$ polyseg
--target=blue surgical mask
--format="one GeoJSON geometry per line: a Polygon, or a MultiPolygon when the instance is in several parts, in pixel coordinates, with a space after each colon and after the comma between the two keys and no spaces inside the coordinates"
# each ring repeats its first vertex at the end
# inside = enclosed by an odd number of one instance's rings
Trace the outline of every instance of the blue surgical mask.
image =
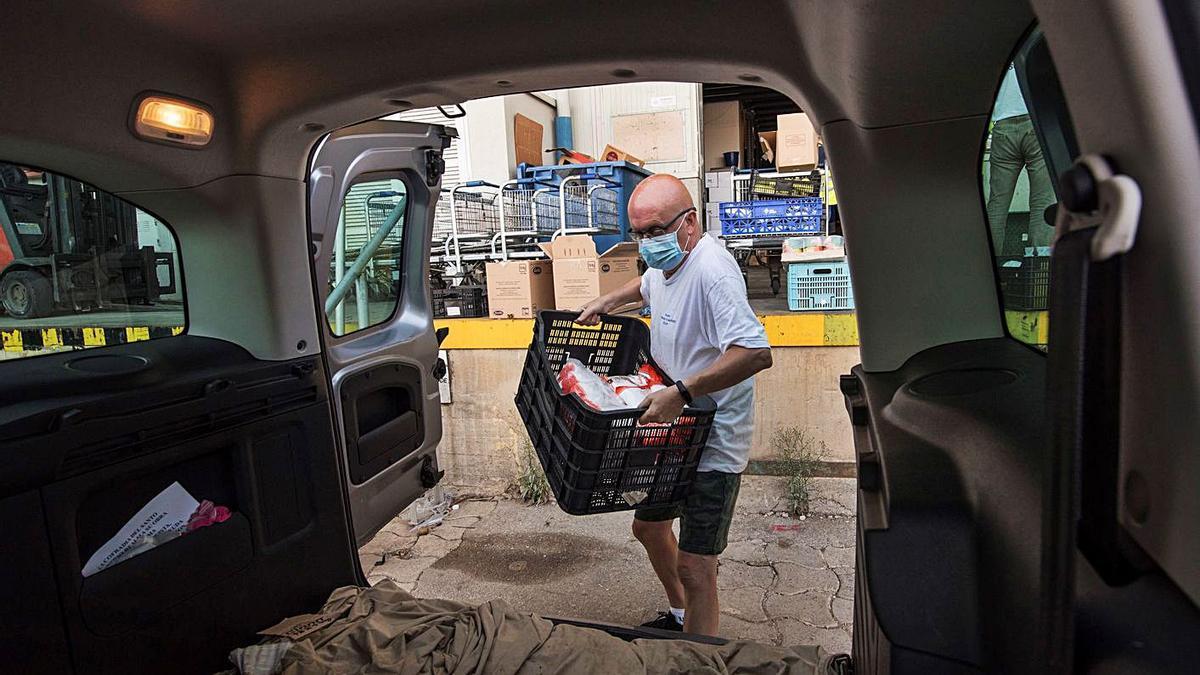
{"type": "Polygon", "coordinates": [[[677,232],[668,232],[658,236],[641,240],[639,244],[639,253],[649,267],[667,271],[675,269],[683,260],[686,254],[678,242],[677,232]]]}

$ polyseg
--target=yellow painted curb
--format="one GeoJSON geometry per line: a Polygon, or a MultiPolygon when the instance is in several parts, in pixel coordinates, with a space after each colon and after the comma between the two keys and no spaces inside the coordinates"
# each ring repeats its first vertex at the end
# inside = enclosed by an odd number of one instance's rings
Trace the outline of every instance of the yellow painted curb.
{"type": "MultiPolygon", "coordinates": [[[[828,314],[811,313],[759,315],[772,347],[858,346],[856,316],[852,313],[828,314]]],[[[449,334],[442,347],[448,349],[526,349],[532,338],[533,319],[498,319],[481,318],[477,319],[439,319],[434,322],[437,328],[450,328],[449,334]]]]}

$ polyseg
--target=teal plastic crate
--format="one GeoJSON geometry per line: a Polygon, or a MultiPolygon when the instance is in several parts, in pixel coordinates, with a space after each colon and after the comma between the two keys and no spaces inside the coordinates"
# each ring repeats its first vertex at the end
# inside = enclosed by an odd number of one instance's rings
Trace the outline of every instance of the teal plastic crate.
{"type": "Polygon", "coordinates": [[[848,265],[844,259],[832,261],[800,262],[788,262],[788,274],[787,293],[789,309],[793,311],[842,311],[854,309],[854,301],[848,265]]]}

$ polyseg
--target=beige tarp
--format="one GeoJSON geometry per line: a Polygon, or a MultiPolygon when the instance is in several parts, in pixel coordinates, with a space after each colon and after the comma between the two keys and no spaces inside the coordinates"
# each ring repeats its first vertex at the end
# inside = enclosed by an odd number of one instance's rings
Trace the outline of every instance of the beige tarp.
{"type": "Polygon", "coordinates": [[[284,654],[277,671],[287,674],[316,673],[486,673],[499,675],[613,673],[825,673],[830,656],[815,646],[783,648],[739,640],[720,646],[676,640],[636,640],[629,643],[599,630],[553,624],[545,619],[516,611],[499,599],[475,607],[455,601],[417,599],[386,580],[372,588],[345,587],[335,590],[319,614],[290,618],[262,633],[295,642],[284,654]]]}

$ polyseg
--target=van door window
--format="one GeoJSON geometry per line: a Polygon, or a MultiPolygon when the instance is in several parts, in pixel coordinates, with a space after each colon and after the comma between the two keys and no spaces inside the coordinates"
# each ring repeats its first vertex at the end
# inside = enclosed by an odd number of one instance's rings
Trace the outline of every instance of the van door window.
{"type": "Polygon", "coordinates": [[[0,162],[0,335],[5,359],[67,349],[95,347],[176,335],[186,330],[186,318],[179,256],[175,236],[166,224],[121,198],[74,179],[38,168],[0,162]]]}
{"type": "Polygon", "coordinates": [[[407,199],[405,184],[398,177],[357,181],[345,196],[330,262],[331,268],[326,307],[327,318],[333,335],[343,336],[387,321],[396,311],[400,297],[401,269],[407,199]]]}
{"type": "Polygon", "coordinates": [[[1049,319],[1050,255],[1054,232],[1052,224],[1057,201],[1055,173],[1068,165],[1076,147],[1057,78],[1040,33],[1035,31],[1019,51],[1015,63],[1010,63],[1003,76],[991,114],[982,165],[982,187],[1006,325],[1010,335],[1023,342],[1044,349],[1048,339],[1049,319]]]}

